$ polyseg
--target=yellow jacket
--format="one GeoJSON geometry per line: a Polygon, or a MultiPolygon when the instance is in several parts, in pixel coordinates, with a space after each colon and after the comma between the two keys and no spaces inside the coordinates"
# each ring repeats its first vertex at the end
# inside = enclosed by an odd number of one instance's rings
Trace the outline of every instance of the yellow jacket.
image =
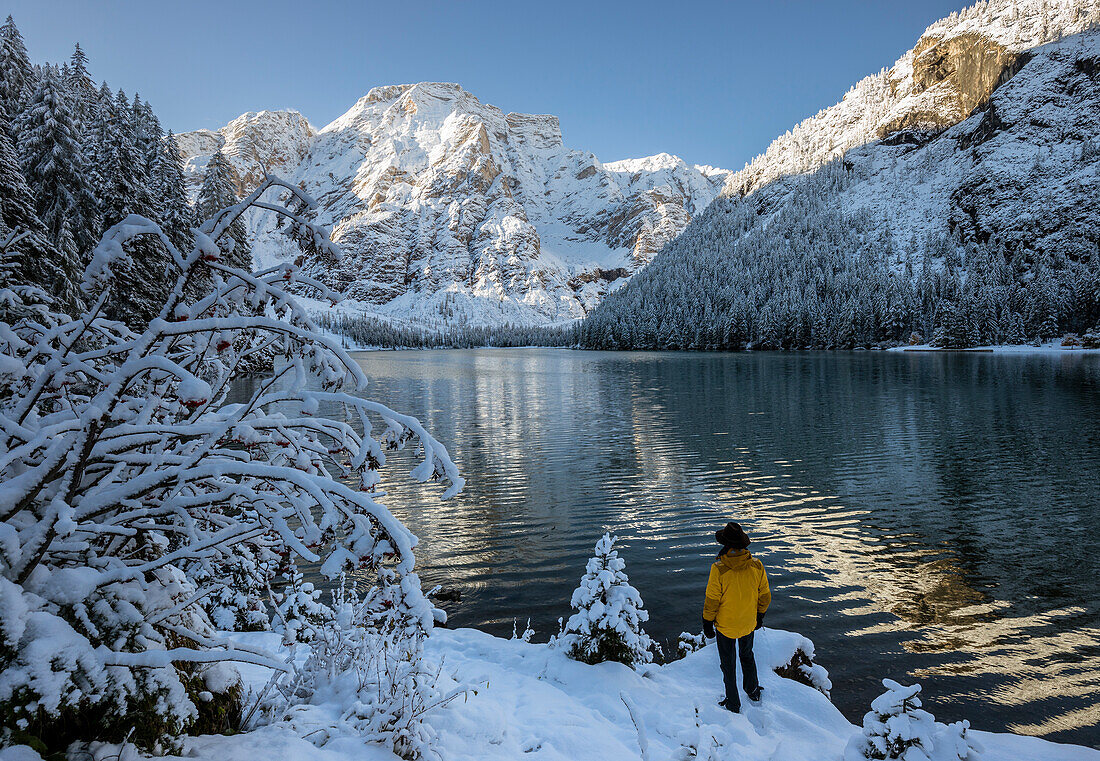
{"type": "Polygon", "coordinates": [[[707,586],[703,615],[704,620],[713,622],[720,633],[729,638],[740,638],[750,633],[756,628],[757,614],[765,612],[770,604],[771,596],[766,572],[761,562],[753,558],[747,549],[723,554],[711,567],[707,586]]]}

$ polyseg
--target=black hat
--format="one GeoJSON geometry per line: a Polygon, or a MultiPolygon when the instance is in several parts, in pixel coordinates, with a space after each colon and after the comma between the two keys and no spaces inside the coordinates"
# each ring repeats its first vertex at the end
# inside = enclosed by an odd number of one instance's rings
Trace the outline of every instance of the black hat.
{"type": "Polygon", "coordinates": [[[730,522],[723,528],[716,532],[715,537],[716,541],[724,546],[737,550],[744,549],[750,544],[750,539],[738,523],[730,522]]]}

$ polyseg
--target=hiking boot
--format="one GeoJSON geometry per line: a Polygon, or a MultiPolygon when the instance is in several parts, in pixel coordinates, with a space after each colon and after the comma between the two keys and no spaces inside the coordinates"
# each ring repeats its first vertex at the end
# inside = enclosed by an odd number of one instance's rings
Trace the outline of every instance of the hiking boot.
{"type": "Polygon", "coordinates": [[[723,699],[717,703],[720,707],[724,708],[729,711],[736,714],[740,713],[740,709],[739,706],[735,706],[731,707],[727,700],[723,699]]]}
{"type": "Polygon", "coordinates": [[[759,703],[761,701],[762,693],[762,687],[758,687],[756,690],[750,693],[747,693],[749,700],[755,703],[759,703]]]}

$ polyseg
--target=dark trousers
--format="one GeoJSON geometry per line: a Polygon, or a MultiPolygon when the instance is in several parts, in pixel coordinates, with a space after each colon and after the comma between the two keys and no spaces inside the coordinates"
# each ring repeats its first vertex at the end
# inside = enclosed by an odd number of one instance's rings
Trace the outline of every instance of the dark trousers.
{"type": "Polygon", "coordinates": [[[758,674],[753,652],[753,644],[754,632],[737,639],[725,637],[722,633],[717,632],[717,645],[724,682],[727,708],[740,710],[740,700],[736,683],[737,669],[734,657],[735,643],[743,674],[743,684],[746,694],[753,695],[759,688],[758,674]]]}

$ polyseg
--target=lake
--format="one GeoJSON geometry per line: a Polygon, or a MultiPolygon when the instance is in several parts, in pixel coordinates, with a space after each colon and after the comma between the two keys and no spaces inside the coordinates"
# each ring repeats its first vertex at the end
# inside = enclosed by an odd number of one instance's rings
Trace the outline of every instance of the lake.
{"type": "MultiPolygon", "coordinates": [[[[886,677],[923,684],[925,706],[942,722],[969,718],[974,728],[1025,733],[1097,747],[1100,738],[1100,356],[852,352],[814,353],[609,353],[546,349],[365,352],[355,356],[373,381],[369,396],[420,418],[447,446],[469,484],[459,497],[440,503],[437,488],[416,486],[388,467],[386,504],[422,539],[417,561],[425,584],[460,590],[461,601],[445,604],[452,626],[474,626],[502,636],[529,618],[540,642],[556,631],[595,542],[604,529],[618,535],[628,575],[647,603],[650,635],[669,644],[684,630],[697,632],[716,527],[739,520],[754,540],[750,548],[767,566],[775,596],[765,624],[810,636],[834,683],[833,701],[857,724],[886,677]]],[[[721,689],[716,662],[713,698],[721,689]]]]}

